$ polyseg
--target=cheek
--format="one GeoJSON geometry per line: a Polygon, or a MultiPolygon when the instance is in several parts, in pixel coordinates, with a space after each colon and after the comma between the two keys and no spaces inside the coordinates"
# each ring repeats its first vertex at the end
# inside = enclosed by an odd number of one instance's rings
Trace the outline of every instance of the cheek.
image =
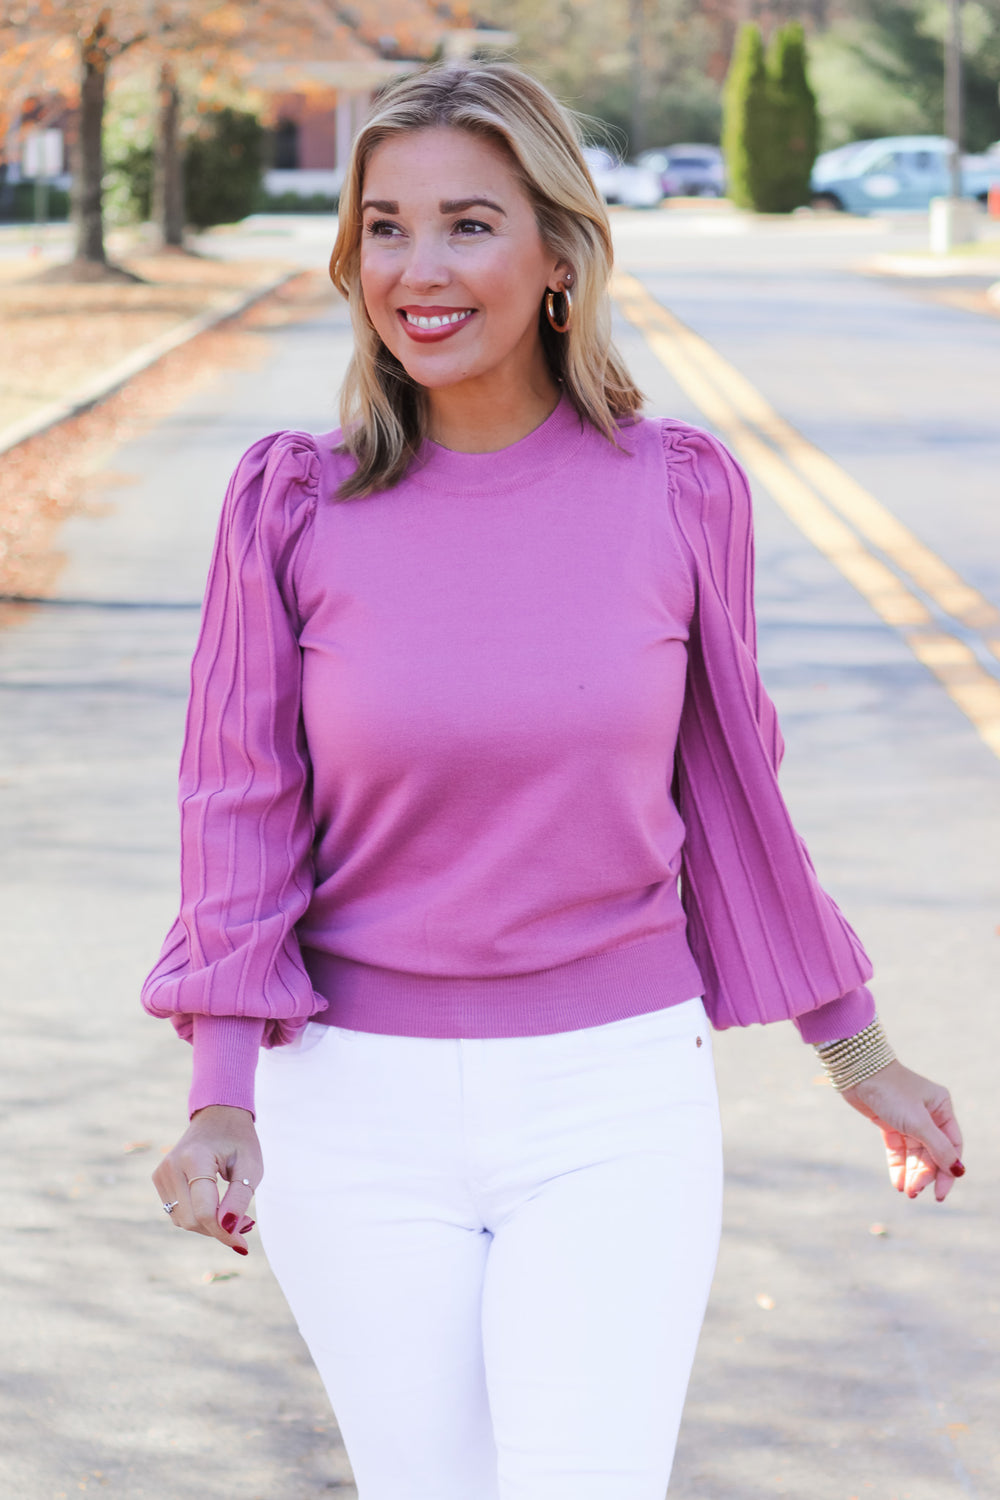
{"type": "Polygon", "coordinates": [[[360,282],[363,299],[371,322],[380,330],[391,322],[391,318],[386,309],[386,299],[396,279],[389,269],[374,255],[366,256],[363,252],[360,264],[360,282]]]}

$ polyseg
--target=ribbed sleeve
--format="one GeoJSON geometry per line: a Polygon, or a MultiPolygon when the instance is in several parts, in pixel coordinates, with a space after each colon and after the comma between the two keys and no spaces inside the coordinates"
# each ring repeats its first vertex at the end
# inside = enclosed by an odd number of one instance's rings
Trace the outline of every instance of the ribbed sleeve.
{"type": "Polygon", "coordinates": [[[666,421],[662,425],[667,471],[667,490],[677,528],[693,572],[697,600],[689,643],[688,675],[679,735],[674,793],[686,828],[681,884],[691,949],[705,980],[707,1012],[717,1028],[802,1016],[801,1030],[808,1041],[829,1040],[862,1029],[875,1011],[865,983],[873,971],[861,944],[831,898],[822,889],[776,784],[783,746],[775,709],[763,686],[756,664],[751,497],[745,475],[723,446],[708,434],[666,421]]]}
{"type": "Polygon", "coordinates": [[[222,1102],[253,1110],[253,1079],[258,1047],[286,1040],[321,1004],[303,967],[294,928],[313,894],[310,779],[301,718],[301,668],[294,590],[295,562],[308,537],[318,491],[319,459],[313,437],[285,432],[259,441],[242,458],[227,491],[208,579],[200,633],[191,669],[191,691],[180,770],[181,906],[158,961],[143,987],[142,1002],[151,1015],[170,1017],[181,1036],[196,1043],[191,1109],[222,1102]]]}

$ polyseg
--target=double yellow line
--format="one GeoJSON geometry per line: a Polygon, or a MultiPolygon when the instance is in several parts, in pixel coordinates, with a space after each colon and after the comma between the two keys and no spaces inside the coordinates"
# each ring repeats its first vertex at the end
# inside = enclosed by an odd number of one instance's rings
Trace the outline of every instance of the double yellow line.
{"type": "Polygon", "coordinates": [[[652,350],[742,461],[799,528],[865,598],[881,619],[899,631],[916,657],[932,672],[992,751],[1000,758],[1000,681],[955,629],[956,625],[1000,662],[1000,611],[915,536],[886,507],[784,420],[743,376],[708,344],[653,298],[635,277],[618,271],[611,288],[624,315],[641,331],[652,350]]]}

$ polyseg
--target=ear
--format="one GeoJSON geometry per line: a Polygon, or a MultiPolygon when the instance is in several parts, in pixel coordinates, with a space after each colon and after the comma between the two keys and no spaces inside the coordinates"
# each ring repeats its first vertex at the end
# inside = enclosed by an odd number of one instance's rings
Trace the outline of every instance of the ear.
{"type": "Polygon", "coordinates": [[[549,291],[560,292],[575,285],[576,278],[573,269],[567,260],[559,260],[553,268],[548,279],[549,291]]]}

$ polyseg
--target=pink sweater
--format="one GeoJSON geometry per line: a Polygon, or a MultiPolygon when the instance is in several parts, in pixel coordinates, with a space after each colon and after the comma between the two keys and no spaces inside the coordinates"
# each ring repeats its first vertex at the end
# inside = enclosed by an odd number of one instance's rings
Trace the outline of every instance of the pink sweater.
{"type": "Polygon", "coordinates": [[[807,1041],[850,1035],[871,1020],[870,964],[837,908],[821,890],[775,785],[781,737],[754,663],[750,502],[743,474],[715,439],[679,424],[647,421],[622,428],[623,453],[581,422],[564,399],[543,426],[504,451],[470,456],[427,443],[399,486],[360,501],[332,501],[350,460],[333,452],[337,435],[278,434],[251,447],[231,481],[211,565],[181,768],[182,908],[142,993],[147,1010],[169,1017],[196,1049],[191,1111],[213,1102],[252,1107],[257,1048],[284,1042],[309,1018],[358,1030],[435,1037],[523,1035],[582,1028],[704,996],[716,1027],[795,1016],[807,1041]]]}

